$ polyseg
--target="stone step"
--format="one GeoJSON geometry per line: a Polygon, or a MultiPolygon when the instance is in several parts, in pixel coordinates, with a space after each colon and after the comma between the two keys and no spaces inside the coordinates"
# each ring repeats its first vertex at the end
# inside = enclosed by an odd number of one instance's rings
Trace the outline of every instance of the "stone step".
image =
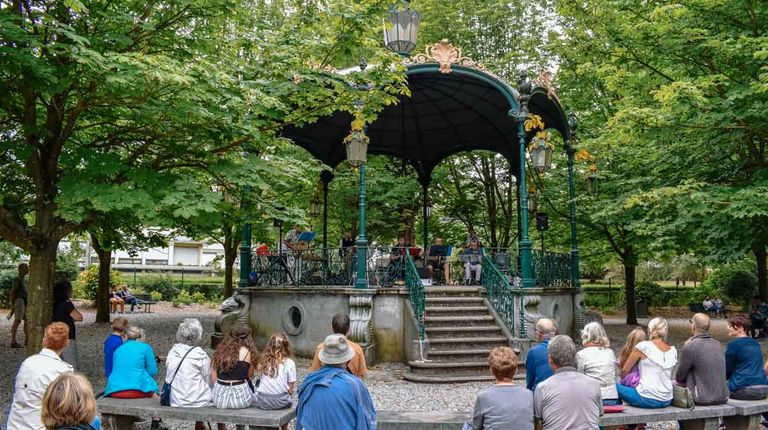
{"type": "Polygon", "coordinates": [[[431,360],[443,362],[448,361],[455,361],[459,362],[464,361],[480,361],[487,360],[490,354],[491,348],[484,348],[480,349],[452,350],[436,350],[430,349],[428,353],[428,358],[431,360]]]}
{"type": "Polygon", "coordinates": [[[470,307],[484,306],[484,301],[482,297],[425,297],[426,307],[443,307],[447,306],[452,307],[470,307]]]}
{"type": "Polygon", "coordinates": [[[475,286],[471,287],[465,286],[430,286],[425,288],[425,295],[428,297],[478,297],[483,295],[483,289],[475,286]]]}
{"type": "MultiPolygon", "coordinates": [[[[445,362],[429,361],[425,362],[419,361],[413,361],[409,362],[410,370],[410,374],[421,375],[427,375],[451,377],[456,376],[460,377],[475,376],[481,377],[490,376],[489,366],[487,361],[473,361],[445,362]]],[[[522,378],[526,378],[524,372],[522,372],[522,378]]]]}
{"type": "Polygon", "coordinates": [[[489,374],[483,375],[479,374],[459,375],[452,374],[450,375],[433,375],[417,374],[410,372],[405,372],[403,378],[408,381],[418,383],[442,384],[449,383],[460,383],[483,382],[491,382],[495,379],[489,374]]]}
{"type": "Polygon", "coordinates": [[[437,313],[449,315],[461,315],[461,313],[479,313],[486,314],[489,312],[487,307],[485,305],[479,306],[474,305],[472,306],[429,306],[425,307],[425,312],[428,314],[433,313],[437,313]]]}
{"type": "Polygon", "coordinates": [[[496,325],[485,325],[483,326],[459,326],[437,327],[425,327],[425,330],[430,341],[440,338],[447,337],[485,337],[491,335],[500,335],[504,332],[496,325]]]}
{"type": "Polygon", "coordinates": [[[495,324],[495,320],[493,316],[489,314],[483,315],[461,316],[436,316],[426,315],[424,322],[426,327],[471,327],[486,326],[490,324],[495,324]]]}
{"type": "Polygon", "coordinates": [[[445,351],[466,350],[492,348],[498,346],[508,346],[508,339],[503,336],[487,336],[485,337],[429,337],[429,347],[428,354],[431,354],[435,351],[445,351]]]}

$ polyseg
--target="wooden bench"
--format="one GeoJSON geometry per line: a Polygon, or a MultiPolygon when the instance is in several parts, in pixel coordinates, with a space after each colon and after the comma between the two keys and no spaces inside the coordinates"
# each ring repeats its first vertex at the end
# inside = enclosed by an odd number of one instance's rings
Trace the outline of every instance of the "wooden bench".
{"type": "Polygon", "coordinates": [[[195,421],[209,422],[214,427],[217,422],[237,424],[239,429],[246,427],[250,430],[258,430],[277,429],[293,420],[295,416],[295,408],[279,410],[262,410],[254,408],[231,410],[212,407],[192,408],[170,407],[161,406],[158,399],[118,399],[105,397],[97,400],[97,409],[111,430],[133,430],[133,422],[140,421],[142,417],[148,419],[152,417],[168,420],[195,421]]]}
{"type": "Polygon", "coordinates": [[[151,305],[156,304],[153,300],[152,302],[150,293],[137,293],[133,295],[136,298],[138,305],[143,306],[144,313],[151,313],[151,305]]]}

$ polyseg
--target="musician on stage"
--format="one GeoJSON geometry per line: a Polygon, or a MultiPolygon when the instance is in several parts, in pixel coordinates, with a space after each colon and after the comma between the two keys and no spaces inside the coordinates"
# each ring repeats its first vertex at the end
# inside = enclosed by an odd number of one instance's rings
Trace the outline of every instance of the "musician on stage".
{"type": "Polygon", "coordinates": [[[427,258],[428,263],[427,267],[429,271],[430,279],[434,276],[435,269],[443,270],[444,274],[445,285],[451,285],[450,272],[450,267],[446,260],[448,256],[449,247],[443,244],[443,239],[440,237],[436,237],[432,246],[430,246],[427,258]]]}

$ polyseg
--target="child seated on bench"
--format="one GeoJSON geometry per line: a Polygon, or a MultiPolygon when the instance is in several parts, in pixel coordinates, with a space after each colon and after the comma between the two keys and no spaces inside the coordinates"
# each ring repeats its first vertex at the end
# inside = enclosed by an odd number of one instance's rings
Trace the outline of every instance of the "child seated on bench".
{"type": "MultiPolygon", "coordinates": [[[[292,405],[292,396],[294,392],[297,379],[296,366],[292,356],[289,339],[283,334],[277,333],[272,335],[256,369],[260,375],[259,383],[254,396],[254,406],[260,409],[271,410],[287,408],[292,405]]],[[[288,425],[284,425],[281,429],[286,430],[288,425]]]]}

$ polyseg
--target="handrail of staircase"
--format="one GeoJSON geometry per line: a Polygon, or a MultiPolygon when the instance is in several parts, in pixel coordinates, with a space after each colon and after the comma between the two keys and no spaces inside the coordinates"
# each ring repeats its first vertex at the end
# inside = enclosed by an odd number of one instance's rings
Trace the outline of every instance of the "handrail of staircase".
{"type": "Polygon", "coordinates": [[[425,335],[424,323],[425,303],[425,289],[415,265],[413,258],[407,254],[405,265],[405,279],[408,290],[410,303],[418,324],[419,339],[424,341],[425,335]]]}
{"type": "Polygon", "coordinates": [[[481,283],[485,289],[487,298],[489,302],[506,326],[510,333],[519,337],[526,337],[526,332],[524,318],[524,304],[523,289],[515,287],[511,285],[506,275],[499,270],[488,255],[483,255],[481,283]],[[519,322],[515,318],[515,308],[519,309],[519,322]],[[519,326],[519,331],[515,330],[515,326],[519,326]]]}

